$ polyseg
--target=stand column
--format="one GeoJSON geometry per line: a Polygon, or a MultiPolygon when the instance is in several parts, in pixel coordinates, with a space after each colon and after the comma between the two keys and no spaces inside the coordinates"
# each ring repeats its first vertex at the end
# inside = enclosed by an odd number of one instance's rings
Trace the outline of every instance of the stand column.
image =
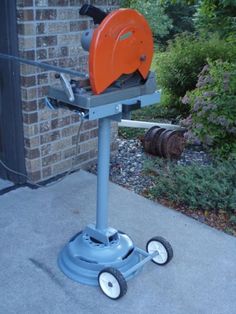
{"type": "Polygon", "coordinates": [[[103,118],[99,119],[98,142],[98,160],[97,183],[97,200],[96,223],[96,230],[104,230],[108,228],[108,193],[109,179],[110,157],[110,134],[111,122],[110,118],[103,118]]]}

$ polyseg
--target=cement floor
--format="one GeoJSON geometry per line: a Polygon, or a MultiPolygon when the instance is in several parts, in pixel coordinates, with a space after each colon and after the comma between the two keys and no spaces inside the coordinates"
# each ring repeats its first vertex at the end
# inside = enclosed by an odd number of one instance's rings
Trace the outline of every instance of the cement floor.
{"type": "Polygon", "coordinates": [[[51,187],[34,190],[24,187],[0,196],[0,314],[16,314],[64,314],[68,313],[77,314],[136,313],[149,314],[153,313],[176,314],[231,314],[236,312],[236,239],[185,216],[177,212],[150,201],[114,184],[110,184],[110,225],[128,233],[138,246],[144,248],[148,239],[155,235],[160,235],[168,239],[174,250],[174,259],[164,267],[159,267],[150,262],[145,267],[139,275],[128,282],[128,291],[126,296],[117,301],[113,301],[104,296],[98,288],[79,284],[67,278],[59,269],[57,265],[57,256],[64,245],[72,236],[91,222],[95,221],[96,192],[96,177],[86,172],[82,171],[68,176],[65,180],[51,187]]]}
{"type": "Polygon", "coordinates": [[[14,185],[13,183],[7,180],[4,180],[0,178],[0,191],[6,188],[10,187],[14,185]]]}

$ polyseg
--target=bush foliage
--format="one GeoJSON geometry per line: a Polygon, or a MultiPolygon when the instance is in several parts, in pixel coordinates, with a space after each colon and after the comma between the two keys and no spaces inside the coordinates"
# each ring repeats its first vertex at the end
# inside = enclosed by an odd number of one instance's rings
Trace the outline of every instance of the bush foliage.
{"type": "Polygon", "coordinates": [[[236,0],[200,0],[197,5],[197,12],[195,16],[195,23],[197,30],[204,33],[209,32],[213,33],[217,32],[221,37],[229,36],[229,34],[235,34],[236,30],[236,0]]]}
{"type": "Polygon", "coordinates": [[[169,34],[169,32],[172,27],[172,21],[165,12],[163,5],[162,6],[161,1],[157,0],[141,1],[143,0],[129,0],[131,1],[126,1],[123,3],[124,5],[137,10],[139,12],[145,16],[152,30],[154,37],[159,38],[161,38],[169,34]]]}
{"type": "Polygon", "coordinates": [[[196,89],[186,94],[183,100],[191,105],[191,115],[187,120],[189,129],[201,142],[211,148],[211,149],[218,157],[228,158],[233,156],[236,157],[236,63],[223,62],[217,61],[213,62],[209,61],[209,65],[205,65],[199,76],[196,89]]]}
{"type": "Polygon", "coordinates": [[[213,165],[204,166],[195,164],[191,165],[178,165],[171,163],[164,164],[162,160],[157,159],[154,165],[146,165],[147,171],[155,169],[155,173],[159,173],[155,178],[155,185],[149,191],[151,197],[157,199],[166,199],[180,206],[186,206],[191,209],[212,210],[216,212],[220,210],[228,211],[232,213],[236,211],[236,163],[231,161],[219,162],[213,165]]]}
{"type": "Polygon", "coordinates": [[[184,1],[175,1],[168,0],[164,1],[161,1],[162,5],[164,6],[165,12],[172,22],[172,27],[169,32],[169,34],[164,37],[160,40],[161,44],[167,44],[169,40],[174,39],[175,36],[184,32],[188,32],[191,33],[195,31],[194,21],[193,20],[193,16],[196,11],[196,10],[195,6],[190,4],[184,3],[184,1]]]}
{"type": "Polygon", "coordinates": [[[166,45],[167,41],[174,37],[175,35],[184,31],[193,32],[194,30],[194,23],[192,18],[196,10],[195,6],[184,2],[185,1],[159,0],[150,0],[146,1],[138,0],[124,0],[120,2],[122,7],[129,7],[135,9],[144,15],[148,22],[152,30],[154,37],[155,41],[162,45],[166,45]]]}
{"type": "Polygon", "coordinates": [[[162,104],[171,110],[177,115],[188,116],[190,108],[188,104],[183,105],[181,98],[189,91],[193,90],[195,87],[198,79],[198,75],[206,63],[208,58],[212,60],[232,61],[236,61],[236,41],[234,40],[229,41],[223,40],[216,36],[209,38],[199,38],[194,35],[182,34],[170,43],[166,51],[158,54],[155,58],[158,81],[163,90],[162,104]]]}

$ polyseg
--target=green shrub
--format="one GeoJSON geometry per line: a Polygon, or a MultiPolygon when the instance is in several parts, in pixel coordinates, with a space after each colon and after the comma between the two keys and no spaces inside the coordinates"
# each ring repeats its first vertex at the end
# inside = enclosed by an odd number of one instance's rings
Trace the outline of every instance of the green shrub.
{"type": "Polygon", "coordinates": [[[196,13],[196,6],[192,4],[182,1],[164,0],[166,1],[161,1],[161,2],[165,9],[165,12],[170,19],[172,20],[172,24],[173,26],[170,30],[169,34],[166,36],[160,39],[161,44],[167,44],[168,40],[170,40],[174,38],[177,34],[185,32],[193,32],[195,31],[193,15],[196,13]]]}
{"type": "Polygon", "coordinates": [[[169,119],[168,114],[168,112],[159,104],[156,104],[149,106],[141,108],[141,109],[133,111],[131,116],[133,120],[150,121],[161,122],[164,118],[165,120],[169,119]]]}
{"type": "Polygon", "coordinates": [[[232,214],[236,209],[236,163],[232,161],[217,162],[216,164],[204,166],[195,164],[191,165],[178,165],[171,163],[164,164],[164,162],[157,159],[157,162],[151,165],[150,164],[145,167],[153,173],[154,171],[156,175],[154,178],[155,185],[149,191],[150,196],[155,199],[166,199],[180,206],[185,206],[191,209],[212,210],[216,212],[220,210],[228,211],[232,214]]]}
{"type": "Polygon", "coordinates": [[[161,0],[151,0],[147,1],[137,0],[121,0],[121,7],[129,7],[133,8],[137,10],[145,16],[153,32],[155,41],[159,44],[165,46],[168,40],[172,39],[176,34],[181,33],[185,31],[194,32],[194,25],[193,16],[196,11],[195,5],[187,3],[183,1],[161,0]]]}
{"type": "Polygon", "coordinates": [[[147,1],[139,0],[132,0],[130,1],[125,1],[124,4],[126,5],[128,4],[131,8],[135,9],[139,12],[144,15],[148,22],[153,33],[154,37],[161,38],[169,34],[169,32],[172,27],[172,21],[165,12],[165,10],[160,0],[151,0],[147,1]]]}
{"type": "Polygon", "coordinates": [[[176,115],[188,116],[190,108],[188,104],[183,105],[181,102],[181,98],[189,91],[193,90],[195,87],[198,79],[198,75],[206,63],[208,58],[212,60],[235,61],[236,59],[236,41],[234,40],[228,41],[219,39],[218,37],[206,38],[198,38],[193,35],[184,34],[179,36],[173,41],[169,45],[165,52],[158,53],[155,59],[158,82],[162,88],[163,92],[162,105],[176,112],[176,115]]]}
{"type": "Polygon", "coordinates": [[[204,33],[207,32],[217,32],[220,36],[224,37],[230,34],[235,34],[236,30],[235,15],[236,17],[236,4],[235,0],[202,0],[198,2],[197,7],[197,11],[195,15],[195,24],[198,30],[204,33]]]}
{"type": "MultiPolygon", "coordinates": [[[[170,116],[168,116],[168,112],[162,108],[159,104],[155,104],[155,105],[148,106],[138,110],[133,111],[131,116],[132,120],[145,121],[151,122],[151,121],[163,123],[167,123],[169,122],[168,118],[170,118],[170,116]]],[[[119,127],[119,136],[120,136],[126,139],[143,138],[147,129],[142,128],[133,128],[119,127]]]]}
{"type": "Polygon", "coordinates": [[[134,139],[143,138],[146,130],[142,128],[133,128],[123,127],[119,127],[118,134],[121,137],[125,139],[134,139]]]}
{"type": "Polygon", "coordinates": [[[185,102],[189,103],[191,107],[191,115],[188,119],[189,123],[189,129],[202,143],[211,148],[211,149],[218,157],[228,158],[233,156],[236,157],[236,63],[223,62],[217,61],[213,62],[209,61],[209,65],[206,65],[200,73],[196,89],[191,92],[188,92],[184,98],[185,102]]]}

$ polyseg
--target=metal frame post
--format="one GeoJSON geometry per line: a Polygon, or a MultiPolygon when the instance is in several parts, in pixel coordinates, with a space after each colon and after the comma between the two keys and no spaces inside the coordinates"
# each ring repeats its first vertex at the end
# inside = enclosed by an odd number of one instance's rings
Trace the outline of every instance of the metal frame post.
{"type": "Polygon", "coordinates": [[[99,119],[98,142],[98,160],[97,183],[97,201],[96,224],[96,230],[104,230],[108,228],[108,197],[109,179],[110,157],[110,135],[111,121],[109,117],[107,118],[103,118],[99,119]]]}

